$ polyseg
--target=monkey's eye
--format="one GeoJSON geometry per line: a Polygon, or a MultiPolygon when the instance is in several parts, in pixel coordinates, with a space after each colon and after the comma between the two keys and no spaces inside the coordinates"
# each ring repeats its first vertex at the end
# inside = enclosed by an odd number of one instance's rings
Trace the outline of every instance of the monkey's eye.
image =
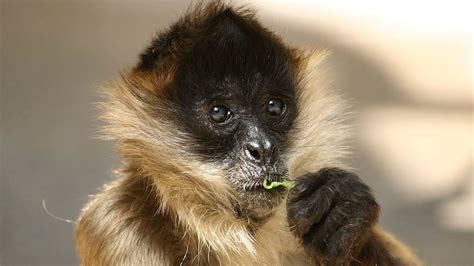
{"type": "Polygon", "coordinates": [[[232,117],[232,112],[226,107],[221,105],[217,105],[213,107],[212,108],[210,112],[210,117],[214,122],[218,123],[222,123],[226,121],[232,117]]]}
{"type": "Polygon", "coordinates": [[[286,106],[284,102],[282,100],[278,99],[270,99],[267,103],[266,109],[269,114],[273,116],[281,116],[284,112],[286,108],[286,106]]]}

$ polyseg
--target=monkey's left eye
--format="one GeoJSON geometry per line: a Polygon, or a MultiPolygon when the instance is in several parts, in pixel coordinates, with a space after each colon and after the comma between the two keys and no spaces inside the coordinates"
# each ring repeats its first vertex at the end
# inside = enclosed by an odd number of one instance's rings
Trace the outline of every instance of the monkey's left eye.
{"type": "Polygon", "coordinates": [[[267,106],[266,109],[269,114],[273,116],[281,116],[284,112],[286,108],[286,106],[284,102],[282,100],[278,99],[271,99],[267,102],[267,106]]]}
{"type": "Polygon", "coordinates": [[[226,107],[221,105],[217,105],[213,107],[212,108],[209,115],[212,120],[217,123],[223,123],[228,120],[232,117],[232,112],[226,107]]]}

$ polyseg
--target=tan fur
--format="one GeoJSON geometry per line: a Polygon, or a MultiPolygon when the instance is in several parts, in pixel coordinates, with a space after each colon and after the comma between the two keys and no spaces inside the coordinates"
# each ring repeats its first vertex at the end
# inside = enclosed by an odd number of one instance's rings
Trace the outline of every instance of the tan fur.
{"type": "Polygon", "coordinates": [[[328,73],[328,67],[326,64],[330,52],[326,50],[315,50],[305,57],[305,65],[300,73],[304,87],[298,91],[298,100],[300,108],[298,117],[295,123],[293,136],[295,140],[292,149],[292,153],[289,159],[290,176],[299,176],[308,172],[314,172],[324,167],[335,167],[348,168],[348,166],[343,164],[343,160],[349,153],[346,142],[350,135],[350,126],[344,123],[348,115],[348,110],[347,102],[340,97],[332,86],[332,82],[328,73]]]}
{"type": "Polygon", "coordinates": [[[383,231],[382,229],[377,227],[375,230],[375,233],[378,238],[383,244],[389,250],[393,257],[400,261],[405,265],[410,266],[422,265],[422,263],[414,253],[406,246],[398,240],[391,234],[383,231]]]}
{"type": "MultiPolygon", "coordinates": [[[[156,76],[134,70],[124,74],[120,80],[105,87],[104,92],[107,100],[102,104],[103,112],[102,119],[107,123],[103,131],[105,138],[116,142],[124,161],[123,176],[108,185],[83,208],[75,233],[77,249],[82,265],[215,265],[306,265],[310,263],[297,241],[290,232],[286,220],[286,208],[285,203],[278,207],[273,216],[261,225],[237,216],[234,209],[236,196],[224,179],[219,165],[206,164],[186,152],[186,147],[193,141],[173,122],[165,118],[170,109],[160,99],[161,90],[165,89],[173,77],[174,70],[172,57],[168,62],[171,66],[156,76]]],[[[324,64],[328,51],[314,51],[308,55],[299,55],[295,63],[303,80],[298,92],[298,103],[301,108],[293,134],[295,141],[288,159],[290,173],[293,177],[328,166],[348,168],[340,160],[346,155],[345,142],[348,136],[348,127],[343,123],[347,104],[333,93],[329,81],[325,81],[324,64]]],[[[418,265],[416,258],[402,245],[379,230],[377,233],[395,257],[408,261],[408,265],[418,265]]],[[[185,18],[194,23],[192,15],[185,18]]]]}

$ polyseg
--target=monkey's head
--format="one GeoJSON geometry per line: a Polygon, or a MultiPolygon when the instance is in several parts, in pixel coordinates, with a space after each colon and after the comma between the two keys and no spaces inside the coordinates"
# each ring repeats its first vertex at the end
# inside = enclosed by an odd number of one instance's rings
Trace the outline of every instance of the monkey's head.
{"type": "MultiPolygon", "coordinates": [[[[121,126],[131,127],[131,137],[122,137],[122,145],[126,158],[134,162],[142,171],[149,172],[151,168],[162,165],[162,169],[174,169],[183,173],[176,182],[197,184],[201,182],[211,190],[215,183],[225,184],[236,197],[239,211],[255,216],[267,216],[285,197],[286,189],[281,187],[267,190],[262,187],[263,181],[281,181],[288,178],[286,155],[291,139],[289,135],[298,112],[296,89],[299,85],[298,72],[299,58],[293,50],[285,45],[275,36],[259,24],[248,11],[229,9],[217,3],[195,9],[165,32],[161,33],[141,56],[140,62],[126,79],[126,84],[119,94],[128,94],[129,100],[118,99],[126,110],[108,110],[113,119],[122,119],[121,115],[129,117],[134,121],[122,122],[121,126]],[[206,178],[207,172],[219,172],[219,177],[206,178]],[[187,176],[193,172],[192,180],[187,176]],[[201,174],[205,180],[199,180],[201,174]],[[198,168],[204,171],[199,173],[198,168]]],[[[117,134],[125,135],[122,128],[117,134]]]]}
{"type": "Polygon", "coordinates": [[[210,20],[196,43],[181,59],[170,88],[165,93],[167,101],[172,104],[173,120],[178,122],[180,130],[192,136],[192,142],[189,146],[189,151],[203,160],[225,168],[225,179],[239,195],[240,203],[244,209],[270,209],[282,200],[285,189],[281,187],[270,190],[264,189],[262,185],[266,178],[269,182],[287,178],[287,170],[284,158],[288,143],[288,133],[297,114],[295,88],[297,84],[291,51],[270,34],[253,21],[249,21],[227,9],[210,20]]]}

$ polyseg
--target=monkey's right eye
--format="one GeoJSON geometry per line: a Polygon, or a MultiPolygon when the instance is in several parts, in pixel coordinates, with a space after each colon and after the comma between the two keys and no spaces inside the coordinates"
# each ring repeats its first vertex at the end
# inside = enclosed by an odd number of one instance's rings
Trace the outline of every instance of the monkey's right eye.
{"type": "Polygon", "coordinates": [[[210,117],[214,122],[219,123],[223,123],[232,117],[232,112],[226,107],[221,105],[217,105],[213,107],[212,108],[210,112],[210,117]]]}

